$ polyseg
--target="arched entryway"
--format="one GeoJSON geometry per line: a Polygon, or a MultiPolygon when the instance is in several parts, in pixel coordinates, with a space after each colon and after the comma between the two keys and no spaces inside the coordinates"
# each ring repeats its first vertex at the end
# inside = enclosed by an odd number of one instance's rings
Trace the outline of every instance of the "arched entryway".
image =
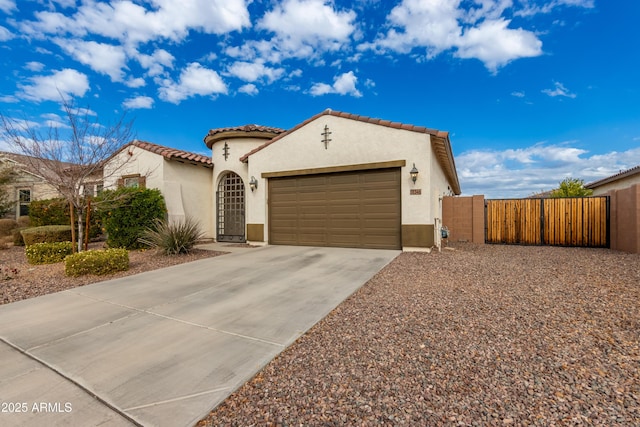
{"type": "Polygon", "coordinates": [[[245,242],[245,187],[242,178],[234,172],[227,172],[220,180],[218,185],[216,197],[217,203],[217,241],[224,242],[245,242]]]}

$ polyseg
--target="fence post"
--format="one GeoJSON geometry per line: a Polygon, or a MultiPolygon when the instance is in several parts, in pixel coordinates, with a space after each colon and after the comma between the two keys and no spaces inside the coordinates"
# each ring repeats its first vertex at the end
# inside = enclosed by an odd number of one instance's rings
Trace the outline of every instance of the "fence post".
{"type": "Polygon", "coordinates": [[[541,198],[540,201],[540,239],[541,245],[545,244],[545,226],[544,205],[544,200],[546,199],[541,198]]]}

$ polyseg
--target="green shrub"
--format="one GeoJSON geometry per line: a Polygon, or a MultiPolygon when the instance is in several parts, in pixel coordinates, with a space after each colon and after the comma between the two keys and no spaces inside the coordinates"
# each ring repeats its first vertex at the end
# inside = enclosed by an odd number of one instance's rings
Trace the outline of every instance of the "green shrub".
{"type": "Polygon", "coordinates": [[[47,264],[62,262],[66,256],[73,254],[73,244],[69,241],[64,242],[36,243],[26,247],[25,252],[27,259],[30,264],[47,264]]]}
{"type": "Polygon", "coordinates": [[[29,217],[31,226],[35,227],[49,225],[65,225],[70,224],[69,204],[66,200],[59,198],[54,199],[35,200],[30,203],[29,208],[29,217]]]}
{"type": "MultiPolygon", "coordinates": [[[[29,218],[31,226],[58,225],[66,225],[70,224],[70,208],[69,204],[65,199],[59,198],[31,201],[29,208],[29,218]]],[[[100,235],[102,227],[99,218],[94,209],[90,217],[89,237],[94,238],[100,235]]],[[[76,215],[74,227],[77,227],[78,219],[76,215]]],[[[87,219],[85,215],[83,222],[87,219]]]]}
{"type": "Polygon", "coordinates": [[[25,246],[25,243],[21,232],[27,229],[26,227],[19,227],[21,228],[14,229],[12,233],[13,233],[13,242],[14,246],[25,246]]]}
{"type": "Polygon", "coordinates": [[[0,237],[4,236],[8,236],[12,235],[12,231],[17,228],[18,228],[18,222],[12,219],[0,219],[0,237]]]}
{"type": "Polygon", "coordinates": [[[109,249],[96,251],[85,251],[70,255],[65,258],[65,275],[75,277],[88,274],[103,275],[128,270],[129,266],[129,261],[128,250],[121,248],[113,248],[109,249]]]}
{"type": "Polygon", "coordinates": [[[203,233],[198,222],[187,216],[184,221],[176,222],[171,222],[163,220],[155,220],[154,227],[145,229],[142,235],[139,239],[140,242],[168,255],[183,254],[189,253],[197,241],[203,237],[203,233]]]}
{"type": "Polygon", "coordinates": [[[152,226],[155,220],[165,218],[166,210],[164,199],[160,191],[155,189],[122,188],[114,191],[104,191],[98,201],[101,207],[99,212],[102,223],[107,235],[107,246],[112,247],[122,247],[130,249],[136,249],[144,246],[138,240],[146,228],[152,226]]]}
{"type": "Polygon", "coordinates": [[[47,243],[71,241],[71,227],[67,225],[47,225],[49,226],[33,227],[27,228],[22,230],[21,233],[23,237],[25,245],[28,246],[38,243],[47,243]]]}

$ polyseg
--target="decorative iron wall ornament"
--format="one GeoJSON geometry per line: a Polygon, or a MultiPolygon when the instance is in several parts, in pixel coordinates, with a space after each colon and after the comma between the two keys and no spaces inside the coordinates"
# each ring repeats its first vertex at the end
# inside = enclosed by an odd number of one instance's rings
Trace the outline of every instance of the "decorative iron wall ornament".
{"type": "Polygon", "coordinates": [[[328,143],[332,140],[329,138],[329,134],[330,136],[332,132],[329,131],[328,125],[325,125],[324,130],[325,131],[321,134],[323,137],[322,141],[324,144],[326,150],[328,147],[328,143]]]}
{"type": "Polygon", "coordinates": [[[225,141],[223,149],[223,154],[225,161],[227,161],[229,154],[229,147],[227,142],[225,141]]]}

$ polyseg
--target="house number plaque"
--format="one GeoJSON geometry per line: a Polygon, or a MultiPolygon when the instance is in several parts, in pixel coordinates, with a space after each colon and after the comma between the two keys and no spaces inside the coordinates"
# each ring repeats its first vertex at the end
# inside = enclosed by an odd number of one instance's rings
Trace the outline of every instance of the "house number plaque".
{"type": "Polygon", "coordinates": [[[410,189],[410,195],[421,195],[421,189],[410,189]]]}

